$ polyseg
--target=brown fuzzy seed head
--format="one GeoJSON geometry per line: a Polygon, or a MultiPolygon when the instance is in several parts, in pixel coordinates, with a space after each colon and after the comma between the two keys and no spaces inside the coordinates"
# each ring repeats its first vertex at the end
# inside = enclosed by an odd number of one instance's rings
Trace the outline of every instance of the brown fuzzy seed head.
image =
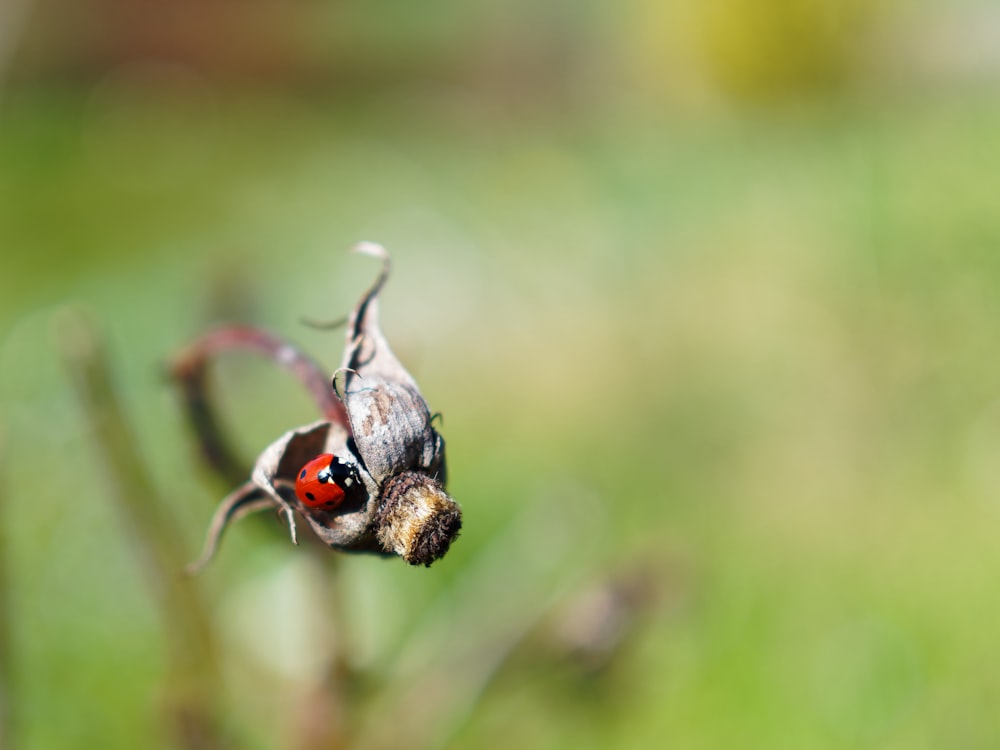
{"type": "Polygon", "coordinates": [[[389,479],[384,485],[382,502],[376,514],[375,521],[379,541],[386,550],[398,554],[409,564],[429,566],[446,553],[461,529],[461,509],[447,494],[438,481],[418,472],[404,472],[389,479]]]}

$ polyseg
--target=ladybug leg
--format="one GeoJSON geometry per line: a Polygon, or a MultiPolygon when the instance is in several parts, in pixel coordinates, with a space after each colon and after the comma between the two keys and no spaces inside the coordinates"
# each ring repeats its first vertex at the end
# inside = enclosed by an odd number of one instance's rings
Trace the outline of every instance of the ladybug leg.
{"type": "Polygon", "coordinates": [[[271,508],[274,504],[271,497],[262,492],[261,488],[252,482],[247,482],[235,490],[222,500],[213,517],[207,533],[202,552],[198,559],[187,566],[185,570],[190,576],[199,572],[213,559],[219,543],[224,532],[229,525],[252,513],[271,508]]]}

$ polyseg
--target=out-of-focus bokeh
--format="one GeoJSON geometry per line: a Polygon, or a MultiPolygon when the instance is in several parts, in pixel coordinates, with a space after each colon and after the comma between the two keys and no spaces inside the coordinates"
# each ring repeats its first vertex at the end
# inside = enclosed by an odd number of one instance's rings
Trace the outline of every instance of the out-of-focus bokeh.
{"type": "MultiPolygon", "coordinates": [[[[453,495],[464,506],[466,528],[448,556],[428,571],[366,557],[338,557],[333,616],[320,557],[289,544],[277,521],[243,522],[228,533],[217,561],[197,581],[214,634],[220,678],[214,715],[224,747],[309,747],[311,722],[345,725],[344,747],[607,748],[992,748],[1000,745],[996,630],[1000,577],[1000,8],[990,1],[778,0],[376,3],[273,0],[4,0],[0,9],[0,714],[9,747],[178,747],[163,717],[171,696],[169,634],[143,570],[142,547],[112,499],[92,424],[78,405],[58,349],[71,346],[77,309],[104,331],[119,398],[174,525],[176,549],[194,559],[215,503],[230,489],[203,469],[162,369],[170,354],[215,322],[237,319],[283,333],[335,368],[343,337],[299,322],[344,316],[376,273],[372,261],[345,252],[357,240],[380,241],[394,254],[395,272],[382,298],[383,328],[434,409],[443,411],[453,495]],[[330,653],[346,675],[331,698],[330,653]]],[[[295,381],[257,358],[231,355],[214,368],[212,385],[228,428],[248,459],[284,430],[314,419],[314,409],[295,381]]]]}

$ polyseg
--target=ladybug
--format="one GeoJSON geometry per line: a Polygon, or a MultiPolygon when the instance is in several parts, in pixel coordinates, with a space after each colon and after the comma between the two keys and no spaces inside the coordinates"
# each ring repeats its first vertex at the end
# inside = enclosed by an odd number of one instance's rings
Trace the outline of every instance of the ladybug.
{"type": "Polygon", "coordinates": [[[359,480],[358,476],[354,467],[342,461],[332,454],[322,454],[308,461],[298,473],[295,485],[295,492],[300,501],[308,508],[327,511],[335,509],[342,503],[347,493],[359,480]]]}

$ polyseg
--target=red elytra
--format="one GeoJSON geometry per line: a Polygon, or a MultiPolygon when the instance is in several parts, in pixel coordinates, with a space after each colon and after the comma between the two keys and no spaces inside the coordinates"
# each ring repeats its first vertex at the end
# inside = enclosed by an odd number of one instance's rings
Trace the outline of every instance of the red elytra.
{"type": "Polygon", "coordinates": [[[296,478],[295,491],[298,498],[306,507],[322,510],[333,510],[343,502],[347,489],[351,487],[356,480],[354,469],[331,454],[322,454],[308,461],[302,468],[296,478]]]}

